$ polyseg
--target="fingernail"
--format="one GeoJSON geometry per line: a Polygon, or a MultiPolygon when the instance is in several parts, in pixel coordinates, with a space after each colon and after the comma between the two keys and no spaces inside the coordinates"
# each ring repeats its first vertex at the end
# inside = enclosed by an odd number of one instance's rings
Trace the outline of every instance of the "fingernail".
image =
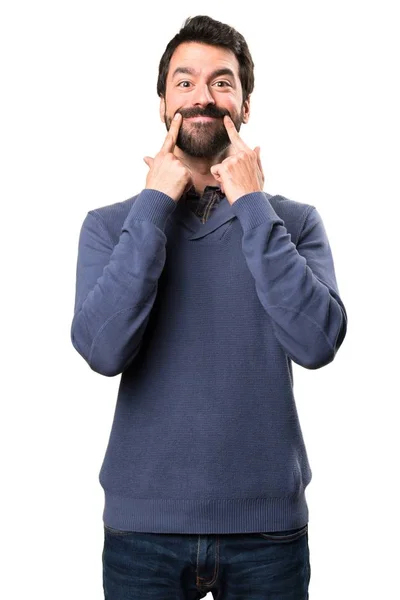
{"type": "Polygon", "coordinates": [[[178,120],[180,117],[181,116],[179,112],[177,112],[174,117],[174,120],[178,120]]]}

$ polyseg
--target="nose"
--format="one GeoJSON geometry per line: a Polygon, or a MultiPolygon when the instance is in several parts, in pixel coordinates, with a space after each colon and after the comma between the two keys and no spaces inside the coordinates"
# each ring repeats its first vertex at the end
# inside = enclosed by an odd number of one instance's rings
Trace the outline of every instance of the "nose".
{"type": "Polygon", "coordinates": [[[205,107],[210,104],[215,104],[215,101],[210,91],[209,87],[205,84],[197,84],[193,94],[192,99],[193,105],[200,105],[205,107]]]}

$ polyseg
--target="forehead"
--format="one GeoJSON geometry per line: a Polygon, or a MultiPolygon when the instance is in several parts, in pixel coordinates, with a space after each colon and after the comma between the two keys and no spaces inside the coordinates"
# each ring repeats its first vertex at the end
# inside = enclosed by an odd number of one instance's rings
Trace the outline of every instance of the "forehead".
{"type": "Polygon", "coordinates": [[[239,79],[239,64],[235,55],[232,51],[222,47],[213,46],[194,42],[185,42],[178,46],[171,57],[168,74],[168,78],[171,78],[176,68],[181,67],[189,67],[195,70],[200,74],[206,74],[221,68],[230,68],[234,73],[236,78],[239,79]]]}

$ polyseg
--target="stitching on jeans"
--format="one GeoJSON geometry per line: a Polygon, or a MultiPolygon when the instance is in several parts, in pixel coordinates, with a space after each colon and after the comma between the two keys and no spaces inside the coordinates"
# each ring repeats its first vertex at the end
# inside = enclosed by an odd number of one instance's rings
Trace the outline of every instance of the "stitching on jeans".
{"type": "Polygon", "coordinates": [[[303,536],[307,532],[308,528],[308,523],[305,526],[294,532],[290,534],[286,534],[282,536],[275,534],[279,534],[279,532],[273,532],[267,533],[260,532],[259,535],[265,539],[280,541],[287,541],[293,539],[297,539],[303,536]]]}
{"type": "MultiPolygon", "coordinates": [[[[206,581],[206,578],[202,578],[197,575],[197,579],[196,584],[199,587],[208,587],[214,584],[218,577],[219,567],[219,546],[220,542],[218,534],[216,540],[216,550],[215,567],[213,575],[210,581],[206,581]]],[[[199,554],[199,550],[200,536],[199,534],[198,545],[198,556],[199,554]]]]}

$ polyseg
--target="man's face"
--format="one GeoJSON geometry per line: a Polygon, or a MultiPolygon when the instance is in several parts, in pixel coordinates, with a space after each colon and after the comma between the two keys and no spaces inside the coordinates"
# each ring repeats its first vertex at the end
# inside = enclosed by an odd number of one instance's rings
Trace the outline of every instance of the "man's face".
{"type": "Polygon", "coordinates": [[[223,115],[229,115],[239,132],[242,122],[248,122],[249,112],[249,99],[242,104],[242,90],[239,75],[239,64],[235,55],[228,49],[192,42],[179,44],[171,58],[166,84],[166,94],[160,103],[160,115],[168,131],[175,112],[180,112],[183,117],[176,144],[185,153],[195,157],[212,158],[227,148],[230,142],[223,120],[223,115]]]}

